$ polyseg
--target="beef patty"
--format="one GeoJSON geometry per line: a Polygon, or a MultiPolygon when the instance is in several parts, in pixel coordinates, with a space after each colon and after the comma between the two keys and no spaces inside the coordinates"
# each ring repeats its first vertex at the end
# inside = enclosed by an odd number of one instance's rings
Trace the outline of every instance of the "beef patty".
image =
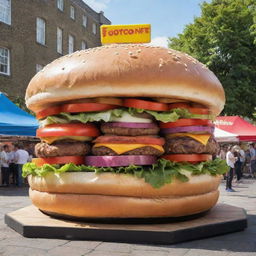
{"type": "Polygon", "coordinates": [[[166,154],[210,154],[214,155],[218,153],[219,146],[217,142],[213,137],[209,138],[207,145],[204,145],[196,140],[192,138],[184,136],[185,137],[180,137],[166,138],[166,142],[164,146],[166,154]]]}
{"type": "Polygon", "coordinates": [[[125,136],[133,136],[152,135],[157,135],[160,129],[158,128],[160,127],[150,128],[133,128],[115,127],[111,127],[107,124],[109,123],[103,123],[101,126],[101,131],[105,134],[109,134],[125,136]]]}
{"type": "MultiPolygon", "coordinates": [[[[163,154],[164,153],[150,146],[146,146],[144,147],[128,151],[122,154],[123,155],[146,155],[159,156],[163,154]]],[[[116,152],[109,148],[107,147],[102,146],[98,147],[93,147],[92,150],[93,155],[102,156],[114,156],[118,155],[116,152]]]]}
{"type": "Polygon", "coordinates": [[[61,142],[57,142],[50,145],[44,142],[43,142],[36,144],[35,149],[35,153],[37,157],[41,157],[44,158],[48,157],[67,156],[79,156],[88,154],[90,151],[90,145],[82,142],[63,142],[59,141],[61,142]]]}

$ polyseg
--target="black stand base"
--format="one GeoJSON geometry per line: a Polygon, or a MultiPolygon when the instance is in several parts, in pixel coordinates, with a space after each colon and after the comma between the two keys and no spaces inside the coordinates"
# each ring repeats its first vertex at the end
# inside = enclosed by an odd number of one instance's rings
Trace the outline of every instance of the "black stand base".
{"type": "Polygon", "coordinates": [[[5,223],[10,227],[25,237],[36,238],[50,238],[76,240],[93,240],[113,242],[140,243],[163,244],[170,244],[214,236],[232,232],[241,231],[247,227],[247,219],[245,211],[241,208],[236,207],[224,204],[218,204],[211,210],[203,214],[182,218],[161,218],[147,220],[143,219],[142,221],[129,219],[115,220],[114,223],[110,223],[110,220],[98,219],[83,220],[83,222],[77,220],[57,219],[44,214],[32,205],[18,210],[5,215],[5,223]]]}

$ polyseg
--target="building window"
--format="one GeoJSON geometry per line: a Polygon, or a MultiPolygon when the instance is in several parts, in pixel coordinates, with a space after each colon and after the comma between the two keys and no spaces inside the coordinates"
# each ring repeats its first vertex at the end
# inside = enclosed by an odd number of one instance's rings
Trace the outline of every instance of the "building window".
{"type": "Polygon", "coordinates": [[[85,28],[87,25],[87,16],[85,15],[84,14],[82,20],[82,24],[85,28]]]}
{"type": "Polygon", "coordinates": [[[39,64],[36,64],[36,73],[37,73],[43,69],[43,65],[39,64]]]}
{"type": "Polygon", "coordinates": [[[61,54],[63,53],[63,47],[62,49],[63,43],[63,30],[61,28],[57,27],[57,52],[61,54]]]}
{"type": "Polygon", "coordinates": [[[95,36],[97,32],[97,28],[96,23],[93,23],[92,26],[92,31],[94,35],[95,33],[95,36]]]}
{"type": "Polygon", "coordinates": [[[11,0],[0,0],[0,22],[7,23],[5,24],[11,25],[11,0]]]}
{"type": "Polygon", "coordinates": [[[75,10],[74,6],[71,5],[70,8],[70,18],[74,20],[75,20],[75,10]]]}
{"type": "Polygon", "coordinates": [[[87,43],[84,41],[82,41],[81,44],[81,49],[83,50],[87,49],[87,43]]]}
{"type": "Polygon", "coordinates": [[[74,36],[70,35],[69,34],[68,41],[68,53],[70,54],[74,52],[74,43],[75,41],[74,36]]]}
{"type": "Polygon", "coordinates": [[[57,0],[57,8],[62,11],[64,10],[64,0],[57,0]]]}
{"type": "Polygon", "coordinates": [[[8,49],[4,48],[1,48],[0,46],[0,74],[10,75],[10,53],[8,49]]]}
{"type": "Polygon", "coordinates": [[[45,45],[45,21],[43,19],[39,18],[37,18],[36,21],[36,41],[41,44],[45,45]]]}

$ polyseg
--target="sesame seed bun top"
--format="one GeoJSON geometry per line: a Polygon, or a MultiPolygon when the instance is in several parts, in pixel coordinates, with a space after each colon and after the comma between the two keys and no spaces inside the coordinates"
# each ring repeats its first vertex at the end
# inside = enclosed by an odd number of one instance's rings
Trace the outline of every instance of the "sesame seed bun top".
{"type": "Polygon", "coordinates": [[[84,98],[107,97],[145,97],[156,98],[160,101],[168,99],[173,100],[181,100],[194,102],[202,104],[208,107],[214,115],[218,115],[222,111],[225,101],[225,95],[221,84],[215,75],[204,65],[188,55],[171,49],[138,44],[116,44],[114,45],[104,46],[76,52],[72,54],[57,59],[45,67],[33,77],[28,86],[26,93],[26,103],[29,109],[36,112],[62,101],[84,98]]]}

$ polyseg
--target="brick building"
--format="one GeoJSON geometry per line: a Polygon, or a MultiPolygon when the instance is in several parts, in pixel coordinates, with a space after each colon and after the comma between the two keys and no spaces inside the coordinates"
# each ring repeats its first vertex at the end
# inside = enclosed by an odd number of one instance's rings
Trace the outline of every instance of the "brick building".
{"type": "Polygon", "coordinates": [[[24,97],[25,90],[31,78],[45,65],[57,58],[77,50],[100,46],[100,25],[105,24],[110,24],[110,22],[103,14],[103,12],[97,13],[81,0],[0,0],[0,91],[7,93],[9,97],[24,97]]]}

